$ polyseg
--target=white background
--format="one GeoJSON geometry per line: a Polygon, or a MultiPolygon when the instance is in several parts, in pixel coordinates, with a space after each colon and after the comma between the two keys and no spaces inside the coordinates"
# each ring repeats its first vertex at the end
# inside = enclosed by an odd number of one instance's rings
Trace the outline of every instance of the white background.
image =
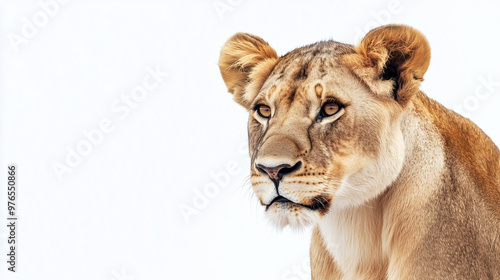
{"type": "Polygon", "coordinates": [[[386,1],[252,1],[248,0],[162,1],[71,1],[54,6],[44,22],[42,5],[50,0],[16,1],[0,1],[0,111],[1,115],[0,260],[0,279],[94,279],[119,280],[144,279],[306,279],[310,232],[277,231],[267,222],[247,180],[249,172],[246,150],[246,111],[233,101],[220,77],[217,63],[220,47],[235,32],[249,32],[265,38],[281,56],[294,48],[326,39],[355,44],[370,28],[391,22],[411,25],[424,33],[431,44],[432,60],[421,89],[450,109],[458,106],[498,144],[500,140],[498,125],[500,117],[500,5],[498,1],[467,2],[390,0],[386,1]],[[16,273],[7,271],[6,185],[7,165],[14,163],[18,166],[18,244],[16,273]],[[66,156],[87,140],[82,131],[93,131],[108,119],[113,129],[92,145],[90,151],[58,178],[54,169],[55,164],[67,165],[66,156]],[[126,115],[113,109],[142,84],[151,69],[169,73],[126,115]],[[181,207],[195,209],[189,217],[182,214],[181,207]],[[22,31],[31,23],[40,25],[26,34],[22,31]],[[199,197],[207,188],[211,197],[204,200],[199,197]],[[496,84],[485,87],[484,80],[493,80],[496,84]]]}

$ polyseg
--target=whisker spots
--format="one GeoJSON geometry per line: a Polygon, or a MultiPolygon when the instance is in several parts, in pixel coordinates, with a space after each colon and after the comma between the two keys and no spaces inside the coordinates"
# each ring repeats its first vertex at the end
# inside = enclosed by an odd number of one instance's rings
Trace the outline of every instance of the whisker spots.
{"type": "Polygon", "coordinates": [[[293,180],[291,181],[285,181],[282,183],[289,184],[295,184],[312,185],[316,185],[321,184],[321,182],[305,181],[297,180],[293,180]]]}

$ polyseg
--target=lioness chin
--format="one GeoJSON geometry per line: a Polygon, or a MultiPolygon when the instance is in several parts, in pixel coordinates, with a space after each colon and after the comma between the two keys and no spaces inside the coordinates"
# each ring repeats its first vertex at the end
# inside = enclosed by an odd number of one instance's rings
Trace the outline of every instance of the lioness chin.
{"type": "Polygon", "coordinates": [[[270,219],[279,226],[301,227],[310,224],[314,225],[310,251],[312,279],[500,279],[500,152],[493,142],[473,123],[427,97],[419,88],[430,61],[430,47],[424,36],[413,28],[401,25],[388,25],[370,31],[357,47],[332,41],[320,42],[294,50],[281,57],[260,37],[238,32],[222,46],[219,63],[222,78],[236,101],[250,112],[248,124],[251,162],[251,182],[255,193],[270,219]]]}

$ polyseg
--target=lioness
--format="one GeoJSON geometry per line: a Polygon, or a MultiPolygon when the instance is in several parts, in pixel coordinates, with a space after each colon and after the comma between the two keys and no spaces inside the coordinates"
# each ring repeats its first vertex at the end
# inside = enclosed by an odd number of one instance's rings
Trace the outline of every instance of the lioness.
{"type": "Polygon", "coordinates": [[[280,226],[300,227],[310,224],[314,225],[310,250],[312,279],[500,279],[500,152],[493,142],[471,121],[447,109],[424,94],[419,87],[430,61],[430,47],[425,37],[415,29],[402,25],[388,25],[370,31],[356,47],[332,41],[320,42],[294,50],[281,57],[261,38],[249,34],[239,33],[230,38],[222,48],[219,63],[222,78],[235,100],[250,112],[248,124],[251,162],[251,182],[255,193],[270,219],[280,226]]]}

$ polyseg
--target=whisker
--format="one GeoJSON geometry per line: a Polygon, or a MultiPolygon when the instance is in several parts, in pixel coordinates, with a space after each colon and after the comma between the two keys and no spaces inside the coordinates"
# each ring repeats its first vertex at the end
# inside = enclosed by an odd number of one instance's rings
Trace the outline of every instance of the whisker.
{"type": "Polygon", "coordinates": [[[242,185],[243,187],[249,185],[251,185],[251,176],[249,175],[247,176],[246,177],[242,185]]]}

